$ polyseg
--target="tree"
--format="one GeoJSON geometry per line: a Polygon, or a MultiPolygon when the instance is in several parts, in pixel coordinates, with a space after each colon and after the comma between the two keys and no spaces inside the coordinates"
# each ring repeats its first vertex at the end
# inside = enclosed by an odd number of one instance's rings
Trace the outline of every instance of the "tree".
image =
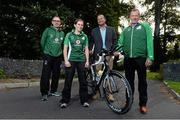
{"type": "Polygon", "coordinates": [[[153,5],[152,9],[148,10],[148,14],[144,15],[147,16],[145,17],[155,15],[155,23],[154,40],[154,53],[155,57],[153,69],[154,71],[159,70],[160,64],[167,61],[169,59],[167,55],[167,47],[166,47],[168,42],[174,40],[179,40],[177,39],[171,39],[171,33],[174,33],[175,29],[179,29],[180,23],[180,15],[176,8],[176,7],[178,0],[154,0],[156,1],[150,0],[146,0],[145,4],[147,5],[152,4],[154,4],[153,5]],[[160,26],[160,25],[162,25],[161,29],[160,26]],[[162,31],[164,32],[159,32],[162,31]]]}
{"type": "Polygon", "coordinates": [[[132,4],[128,4],[121,2],[118,1],[120,0],[98,0],[97,5],[97,13],[101,13],[105,14],[105,15],[107,19],[108,24],[111,26],[115,27],[117,31],[119,24],[119,20],[120,16],[123,16],[128,17],[129,13],[129,12],[134,6],[132,4]]]}
{"type": "Polygon", "coordinates": [[[51,18],[52,16],[57,15],[61,16],[62,20],[64,20],[63,23],[63,29],[65,29],[69,27],[69,23],[68,23],[74,15],[73,11],[71,11],[61,3],[57,0],[50,1],[50,2],[46,0],[39,0],[38,2],[29,0],[21,0],[18,2],[16,2],[12,0],[5,0],[7,1],[2,1],[0,15],[0,22],[3,23],[0,27],[1,32],[0,35],[1,39],[2,37],[2,42],[0,46],[0,51],[1,57],[19,58],[28,59],[37,59],[41,57],[40,42],[40,38],[43,31],[47,26],[50,26],[51,18]]]}
{"type": "Polygon", "coordinates": [[[34,1],[30,0],[18,0],[18,2],[15,0],[3,0],[5,1],[0,0],[0,23],[4,23],[0,27],[1,32],[0,35],[1,40],[0,49],[0,53],[1,57],[6,57],[22,59],[40,59],[41,57],[40,42],[40,38],[43,31],[46,27],[50,26],[51,17],[55,15],[59,15],[63,21],[62,28],[66,33],[70,31],[73,27],[74,19],[77,18],[81,18],[85,20],[84,32],[89,36],[91,32],[92,28],[97,27],[96,15],[99,13],[103,13],[106,17],[109,25],[113,26],[117,29],[119,18],[119,16],[126,16],[128,12],[127,12],[132,6],[127,4],[119,3],[119,0],[61,0],[38,0],[34,1]]]}
{"type": "Polygon", "coordinates": [[[154,71],[155,71],[160,68],[160,57],[161,59],[160,54],[161,53],[160,50],[161,50],[160,47],[160,38],[159,36],[160,32],[160,28],[161,14],[162,4],[162,0],[155,0],[155,24],[154,39],[154,71]]]}
{"type": "Polygon", "coordinates": [[[91,29],[97,26],[97,22],[96,18],[97,14],[103,14],[105,15],[107,20],[107,24],[116,28],[117,31],[119,24],[119,17],[122,16],[126,16],[126,18],[128,14],[130,9],[132,8],[132,4],[128,4],[121,2],[120,4],[119,0],[63,0],[64,4],[68,7],[75,11],[75,17],[77,18],[79,17],[84,19],[86,23],[85,29],[84,29],[88,36],[91,30],[91,29]],[[79,7],[80,6],[82,7],[79,7]]]}
{"type": "Polygon", "coordinates": [[[170,42],[174,41],[175,40],[173,36],[175,36],[175,30],[179,29],[180,23],[180,14],[177,10],[176,7],[178,0],[164,0],[164,2],[162,12],[162,20],[163,30],[162,47],[163,53],[162,51],[163,55],[163,58],[166,62],[169,59],[167,53],[168,52],[167,49],[167,43],[170,42]]]}

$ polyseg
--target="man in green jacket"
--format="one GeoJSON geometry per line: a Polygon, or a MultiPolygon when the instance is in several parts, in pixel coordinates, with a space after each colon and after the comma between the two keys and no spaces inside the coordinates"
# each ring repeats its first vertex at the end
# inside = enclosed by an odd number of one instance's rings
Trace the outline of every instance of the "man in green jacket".
{"type": "Polygon", "coordinates": [[[147,103],[148,98],[147,93],[147,89],[146,72],[146,68],[153,64],[152,63],[152,62],[154,58],[153,51],[153,41],[152,32],[149,24],[147,23],[141,23],[139,22],[140,18],[140,13],[138,9],[132,9],[131,13],[130,14],[130,19],[131,21],[129,26],[123,30],[123,31],[120,36],[118,41],[118,45],[122,46],[122,49],[121,49],[124,53],[125,57],[124,62],[125,71],[125,75],[131,86],[133,94],[134,94],[134,86],[135,70],[137,70],[138,78],[138,83],[139,99],[139,103],[140,109],[139,109],[141,113],[147,113],[148,110],[146,105],[147,103]]]}
{"type": "Polygon", "coordinates": [[[42,35],[41,42],[41,47],[44,55],[43,56],[43,66],[41,78],[40,85],[40,90],[42,97],[41,101],[47,101],[48,99],[48,95],[55,96],[59,96],[58,92],[57,94],[58,83],[60,75],[60,69],[62,54],[62,48],[64,36],[64,32],[62,31],[60,31],[60,27],[61,23],[60,17],[56,16],[55,15],[52,19],[52,26],[46,28],[42,35]],[[51,88],[49,88],[50,84],[50,80],[49,82],[51,76],[52,76],[51,83],[51,88]]]}

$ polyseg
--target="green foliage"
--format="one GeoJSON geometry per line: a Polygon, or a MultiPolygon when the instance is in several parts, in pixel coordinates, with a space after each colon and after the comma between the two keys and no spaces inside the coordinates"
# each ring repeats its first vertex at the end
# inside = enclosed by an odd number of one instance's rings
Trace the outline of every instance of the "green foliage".
{"type": "Polygon", "coordinates": [[[79,17],[84,19],[85,23],[84,27],[84,31],[88,36],[91,34],[91,30],[95,27],[97,27],[96,15],[101,12],[106,16],[108,24],[116,28],[117,31],[119,16],[127,16],[128,11],[132,6],[127,4],[121,3],[120,5],[119,0],[73,0],[38,0],[34,1],[30,0],[19,0],[18,2],[15,0],[5,0],[0,2],[0,23],[4,23],[0,25],[0,30],[3,32],[0,32],[1,43],[0,46],[0,57],[5,57],[21,59],[41,59],[40,41],[41,35],[45,28],[51,25],[51,18],[55,15],[59,15],[62,20],[62,30],[66,33],[70,31],[73,27],[74,19],[79,17]]]}
{"type": "Polygon", "coordinates": [[[179,46],[178,42],[180,39],[178,35],[175,35],[175,30],[178,30],[180,25],[180,16],[179,12],[176,8],[179,1],[180,0],[164,0],[166,1],[158,0],[154,0],[156,1],[150,0],[145,0],[145,4],[143,4],[147,6],[150,5],[153,7],[149,9],[148,10],[144,16],[143,16],[146,20],[150,18],[150,16],[156,16],[155,19],[158,15],[158,18],[154,20],[158,21],[159,24],[158,24],[154,27],[158,28],[158,26],[162,25],[162,27],[160,27],[160,30],[156,31],[157,32],[162,34],[159,36],[162,39],[158,40],[157,38],[159,37],[156,37],[155,36],[156,40],[154,40],[155,44],[155,63],[159,63],[160,64],[169,60],[170,59],[178,59],[180,54],[177,47],[174,43],[177,43],[179,46]],[[161,12],[157,14],[154,12],[158,10],[161,12]],[[169,46],[170,45],[173,47],[169,48],[169,46]],[[156,47],[157,45],[158,47],[158,48],[156,47]],[[161,32],[159,31],[161,30],[161,32]],[[162,59],[159,59],[160,58],[162,59]]]}
{"type": "Polygon", "coordinates": [[[6,77],[5,73],[3,69],[0,69],[0,79],[5,79],[6,77]]]}
{"type": "Polygon", "coordinates": [[[161,76],[160,72],[147,72],[147,79],[150,80],[162,80],[162,74],[161,76]]]}
{"type": "MultiPolygon", "coordinates": [[[[52,8],[50,7],[52,6],[48,6],[44,8],[43,7],[43,6],[38,3],[34,4],[36,5],[31,5],[31,9],[35,16],[40,20],[37,21],[42,21],[44,18],[48,24],[46,24],[46,27],[50,25],[51,23],[50,19],[51,20],[53,16],[60,16],[60,17],[62,21],[61,25],[62,31],[63,29],[66,33],[68,28],[68,30],[73,28],[73,24],[75,16],[74,15],[74,11],[73,11],[65,6],[64,4],[56,5],[52,8]]],[[[44,22],[45,24],[45,21],[44,22]]]]}
{"type": "Polygon", "coordinates": [[[165,82],[170,88],[174,90],[180,95],[180,88],[179,85],[180,87],[180,82],[178,81],[169,80],[165,80],[165,82]]]}
{"type": "Polygon", "coordinates": [[[178,60],[170,60],[166,63],[180,63],[180,59],[176,59],[178,60]]]}
{"type": "Polygon", "coordinates": [[[38,59],[41,57],[40,42],[41,35],[45,28],[51,25],[51,18],[55,15],[59,15],[63,21],[62,28],[63,30],[69,27],[69,21],[73,18],[74,14],[69,8],[65,7],[62,3],[58,3],[58,1],[52,1],[50,2],[46,0],[38,1],[40,2],[32,1],[26,1],[21,0],[18,2],[8,0],[6,1],[2,1],[2,3],[0,13],[0,22],[3,23],[0,27],[1,32],[0,34],[1,40],[0,51],[1,57],[5,57],[25,59],[38,59]]]}
{"type": "Polygon", "coordinates": [[[126,16],[126,18],[129,14],[130,9],[134,8],[133,7],[133,5],[129,5],[124,3],[119,3],[119,0],[98,0],[98,4],[97,11],[98,13],[102,13],[106,16],[108,25],[115,27],[117,31],[119,24],[119,17],[122,16],[126,16]]]}
{"type": "Polygon", "coordinates": [[[176,60],[180,59],[180,48],[179,50],[180,42],[180,35],[176,35],[174,38],[174,40],[167,42],[166,46],[167,52],[166,53],[167,61],[170,60],[176,60]]]}

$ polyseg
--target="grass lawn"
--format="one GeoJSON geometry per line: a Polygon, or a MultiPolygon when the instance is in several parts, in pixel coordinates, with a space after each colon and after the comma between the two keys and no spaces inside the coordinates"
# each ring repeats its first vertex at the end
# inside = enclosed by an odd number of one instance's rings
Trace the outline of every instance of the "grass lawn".
{"type": "Polygon", "coordinates": [[[162,77],[160,73],[158,72],[147,72],[147,79],[150,80],[162,80],[162,77]]]}
{"type": "Polygon", "coordinates": [[[180,95],[180,82],[176,81],[169,80],[165,80],[165,82],[170,88],[174,90],[180,95]]]}
{"type": "MultiPolygon", "coordinates": [[[[164,80],[167,85],[168,86],[179,94],[180,94],[180,82],[171,80],[164,80]]],[[[147,79],[150,80],[163,80],[162,75],[161,76],[160,72],[147,72],[147,79]]]]}

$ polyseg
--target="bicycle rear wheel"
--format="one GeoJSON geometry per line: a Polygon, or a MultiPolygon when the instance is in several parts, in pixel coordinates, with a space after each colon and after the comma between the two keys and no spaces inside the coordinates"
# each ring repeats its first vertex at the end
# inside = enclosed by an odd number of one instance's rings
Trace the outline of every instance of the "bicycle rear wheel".
{"type": "Polygon", "coordinates": [[[112,70],[111,72],[110,70],[109,76],[108,78],[104,80],[103,85],[103,89],[104,95],[106,99],[108,106],[112,111],[119,114],[123,114],[127,113],[130,109],[132,104],[132,91],[128,82],[126,78],[117,71],[112,70]]]}

